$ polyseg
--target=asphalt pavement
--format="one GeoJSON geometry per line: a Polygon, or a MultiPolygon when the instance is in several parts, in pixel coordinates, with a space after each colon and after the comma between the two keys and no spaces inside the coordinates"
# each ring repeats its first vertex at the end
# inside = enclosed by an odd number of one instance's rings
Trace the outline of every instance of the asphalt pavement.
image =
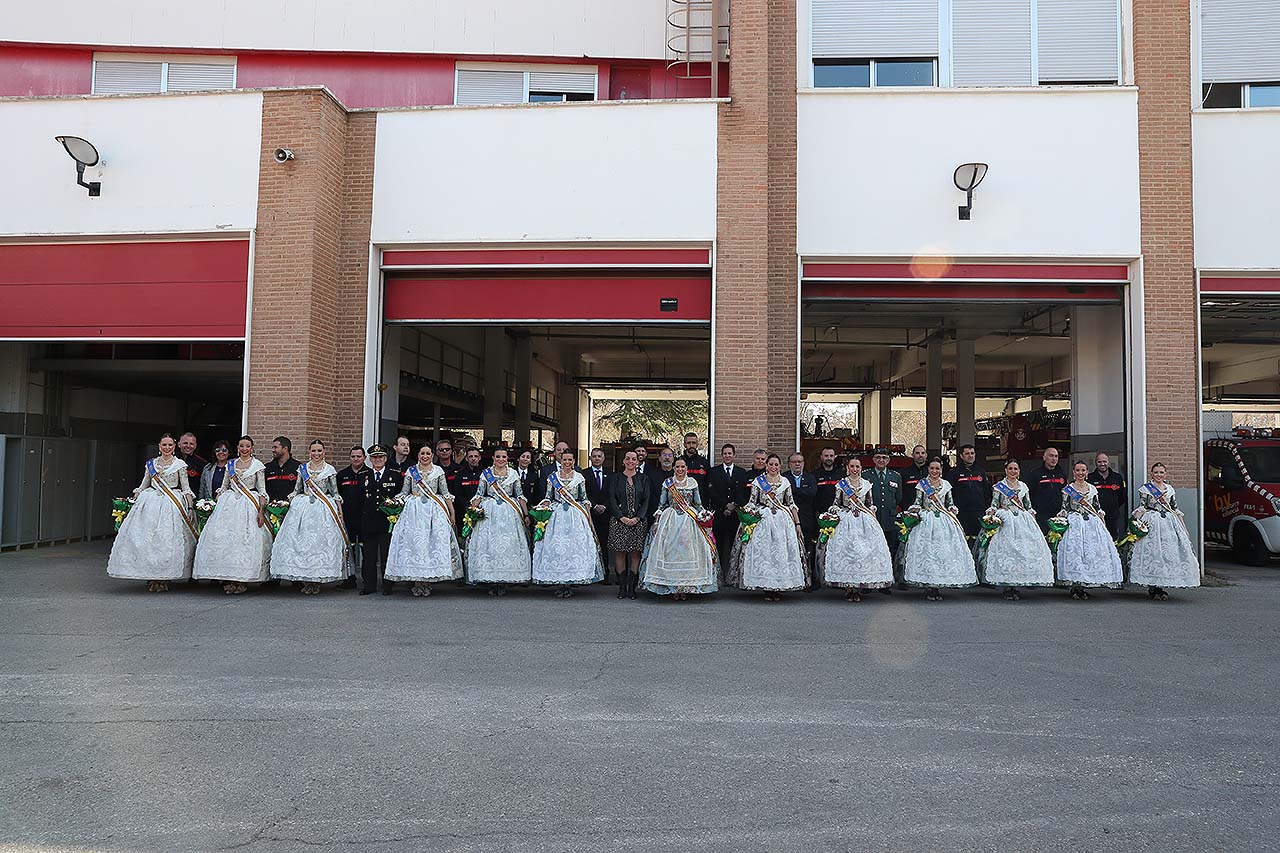
{"type": "Polygon", "coordinates": [[[1214,566],[1230,584],[1190,591],[1158,604],[1139,591],[1101,592],[1087,603],[1047,589],[1007,603],[997,590],[959,591],[934,605],[914,591],[847,604],[838,591],[794,594],[776,605],[733,591],[681,604],[646,595],[631,603],[603,585],[565,601],[539,589],[496,597],[447,585],[428,599],[332,592],[308,598],[287,587],[229,597],[207,583],[156,595],[105,575],[106,542],[0,554],[0,850],[678,851],[995,850],[1264,850],[1280,846],[1280,719],[1277,653],[1280,570],[1214,566]]]}

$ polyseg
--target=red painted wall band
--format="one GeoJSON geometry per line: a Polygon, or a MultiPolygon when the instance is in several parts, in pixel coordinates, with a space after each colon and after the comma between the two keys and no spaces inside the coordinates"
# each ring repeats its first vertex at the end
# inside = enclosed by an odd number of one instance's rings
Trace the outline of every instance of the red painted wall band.
{"type": "Polygon", "coordinates": [[[1017,279],[1050,281],[1059,280],[1087,280],[1123,283],[1128,282],[1128,267],[1121,265],[964,264],[948,264],[937,259],[923,259],[914,263],[804,263],[804,277],[810,278],[858,279],[983,280],[1017,279]]]}
{"type": "Polygon", "coordinates": [[[386,281],[384,316],[387,321],[554,321],[711,321],[711,285],[709,276],[656,277],[613,275],[575,277],[516,277],[508,278],[396,277],[386,281]],[[661,299],[678,299],[678,311],[661,311],[661,299]]]}
{"type": "Polygon", "coordinates": [[[805,281],[802,286],[802,299],[841,299],[950,301],[1069,302],[1119,302],[1123,293],[1119,287],[1108,285],[1086,285],[1072,286],[1027,284],[982,284],[902,283],[818,282],[805,281]]]}
{"type": "Polygon", "coordinates": [[[1228,293],[1235,292],[1273,294],[1280,295],[1280,277],[1268,278],[1242,278],[1209,277],[1201,279],[1200,286],[1201,293],[1228,293]]]}
{"type": "Polygon", "coordinates": [[[0,338],[137,338],[176,339],[244,337],[248,270],[248,244],[246,240],[131,243],[0,245],[0,338]]]}
{"type": "Polygon", "coordinates": [[[482,249],[478,250],[434,250],[416,251],[394,250],[383,252],[382,267],[413,266],[480,266],[495,267],[509,265],[534,266],[605,266],[628,265],[671,266],[709,265],[709,251],[705,249],[482,249]]]}

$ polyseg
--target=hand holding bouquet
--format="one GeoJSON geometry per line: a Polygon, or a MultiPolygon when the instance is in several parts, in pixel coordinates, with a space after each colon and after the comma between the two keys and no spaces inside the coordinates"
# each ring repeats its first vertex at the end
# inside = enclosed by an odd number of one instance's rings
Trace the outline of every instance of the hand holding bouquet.
{"type": "Polygon", "coordinates": [[[477,523],[485,517],[484,511],[480,505],[478,504],[468,507],[464,514],[460,533],[463,540],[467,539],[472,533],[477,523]]]}
{"type": "Polygon", "coordinates": [[[533,541],[536,542],[540,541],[544,538],[547,524],[551,517],[553,512],[549,500],[545,500],[537,505],[529,509],[529,514],[535,523],[533,534],[533,541]]]}
{"type": "Polygon", "coordinates": [[[289,508],[289,501],[281,500],[276,500],[268,503],[264,508],[265,517],[272,534],[273,538],[277,535],[280,529],[283,519],[289,508]]]}
{"type": "Polygon", "coordinates": [[[198,532],[202,532],[216,505],[214,501],[208,498],[197,500],[194,504],[196,524],[198,532]]]}
{"type": "Polygon", "coordinates": [[[136,501],[136,493],[128,497],[117,497],[113,498],[111,515],[114,523],[114,529],[118,532],[122,524],[124,519],[136,501]]]}
{"type": "Polygon", "coordinates": [[[830,509],[818,515],[818,525],[819,529],[818,544],[825,544],[829,541],[840,521],[840,513],[830,509]]]}

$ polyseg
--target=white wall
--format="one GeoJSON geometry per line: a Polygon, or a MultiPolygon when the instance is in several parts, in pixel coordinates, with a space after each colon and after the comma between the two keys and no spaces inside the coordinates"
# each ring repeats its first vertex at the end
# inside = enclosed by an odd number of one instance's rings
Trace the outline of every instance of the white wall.
{"type": "Polygon", "coordinates": [[[1140,254],[1137,124],[1137,94],[1129,89],[1016,90],[809,91],[799,94],[798,197],[798,242],[801,255],[902,256],[1133,258],[1140,254]],[[967,162],[987,162],[991,169],[975,196],[972,221],[959,222],[956,208],[965,201],[951,179],[956,167],[967,162]]]}
{"type": "Polygon", "coordinates": [[[380,113],[378,117],[372,232],[373,243],[418,242],[475,242],[712,240],[715,232],[716,104],[703,101],[429,109],[380,113]]]}
{"type": "Polygon", "coordinates": [[[1197,267],[1208,270],[1280,269],[1280,241],[1275,227],[1280,218],[1280,109],[1198,111],[1192,115],[1195,246],[1197,267]]]}
{"type": "Polygon", "coordinates": [[[125,97],[0,101],[0,159],[9,173],[4,203],[0,204],[0,236],[218,231],[247,231],[256,225],[258,167],[261,133],[262,95],[255,93],[217,95],[125,97]],[[91,199],[76,183],[75,163],[54,139],[56,135],[82,136],[97,146],[104,164],[86,171],[86,181],[102,181],[101,197],[91,199]]]}
{"type": "Polygon", "coordinates": [[[374,0],[222,0],[216,3],[174,3],[167,0],[46,0],[40,3],[5,3],[3,38],[9,41],[139,47],[429,53],[650,58],[665,58],[667,0],[374,0]]]}

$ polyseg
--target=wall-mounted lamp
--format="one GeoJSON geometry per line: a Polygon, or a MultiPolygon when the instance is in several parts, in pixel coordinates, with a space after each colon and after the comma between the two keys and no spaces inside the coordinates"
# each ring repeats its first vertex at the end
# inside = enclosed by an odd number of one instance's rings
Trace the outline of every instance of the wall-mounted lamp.
{"type": "Polygon", "coordinates": [[[959,207],[959,219],[963,221],[970,221],[973,202],[973,192],[984,179],[988,170],[988,165],[983,163],[968,163],[960,166],[956,169],[953,178],[956,187],[966,193],[966,204],[959,207]]]}
{"type": "Polygon", "coordinates": [[[84,182],[84,173],[86,168],[96,165],[100,162],[100,157],[96,147],[83,138],[72,136],[56,136],[55,140],[62,144],[67,153],[76,161],[77,177],[77,185],[87,188],[89,197],[99,197],[101,190],[101,182],[84,182]]]}

